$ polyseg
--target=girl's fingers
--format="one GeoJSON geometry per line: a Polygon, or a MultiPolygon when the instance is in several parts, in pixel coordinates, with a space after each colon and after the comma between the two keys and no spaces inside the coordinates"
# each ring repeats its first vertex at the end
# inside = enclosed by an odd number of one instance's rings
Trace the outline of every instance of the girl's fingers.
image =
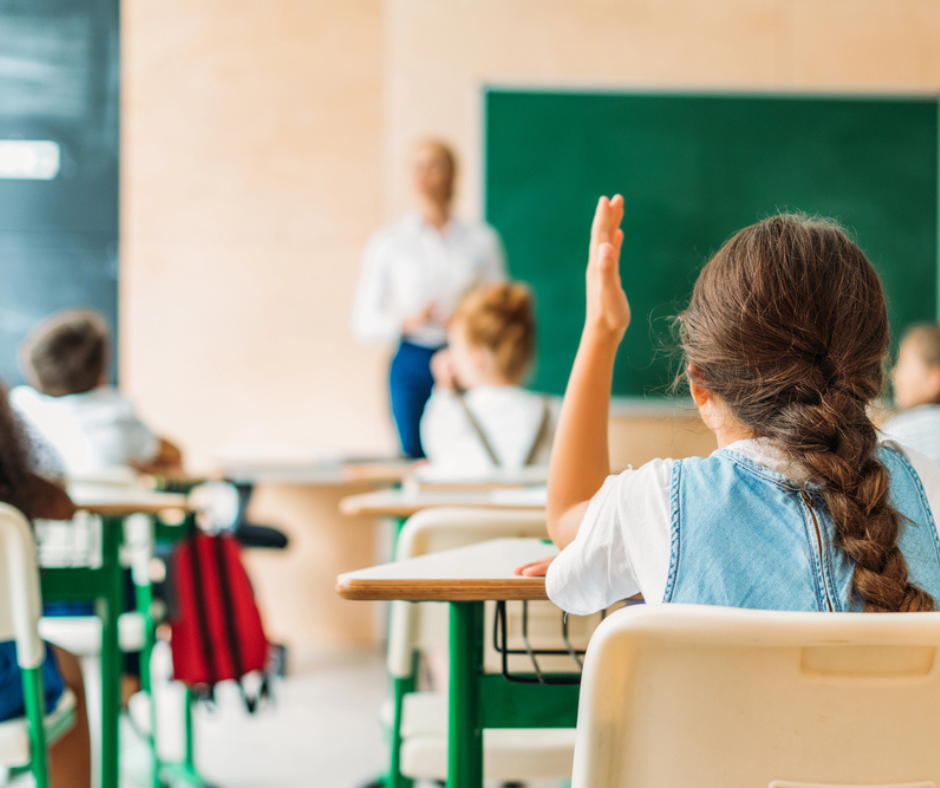
{"type": "Polygon", "coordinates": [[[599,200],[596,209],[591,231],[591,251],[592,255],[598,244],[602,239],[603,226],[605,223],[606,212],[609,204],[606,197],[602,196],[599,200]]]}

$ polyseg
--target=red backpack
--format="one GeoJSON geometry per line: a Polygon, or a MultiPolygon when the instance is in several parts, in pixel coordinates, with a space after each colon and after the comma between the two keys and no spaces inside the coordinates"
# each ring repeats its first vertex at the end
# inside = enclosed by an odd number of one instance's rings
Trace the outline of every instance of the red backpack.
{"type": "Polygon", "coordinates": [[[249,697],[242,682],[244,676],[255,671],[264,674],[268,660],[269,648],[249,579],[241,561],[239,545],[232,535],[198,532],[178,544],[171,560],[172,601],[169,619],[171,630],[171,649],[175,677],[209,700],[213,697],[215,685],[222,681],[233,680],[238,682],[249,711],[254,712],[259,699],[267,695],[268,683],[264,675],[257,696],[249,697]]]}

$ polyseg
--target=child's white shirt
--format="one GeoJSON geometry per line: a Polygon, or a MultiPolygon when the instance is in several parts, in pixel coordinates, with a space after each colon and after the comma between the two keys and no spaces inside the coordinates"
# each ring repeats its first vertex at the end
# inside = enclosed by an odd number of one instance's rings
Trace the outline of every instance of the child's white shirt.
{"type": "MultiPolygon", "coordinates": [[[[548,417],[531,464],[544,465],[548,464],[560,400],[531,392],[517,386],[479,385],[464,393],[465,402],[482,428],[502,468],[515,469],[523,467],[538,434],[548,407],[548,417]]],[[[427,405],[420,424],[422,445],[436,473],[473,475],[490,472],[494,466],[456,395],[436,387],[427,405]]]]}
{"type": "MultiPolygon", "coordinates": [[[[610,476],[591,500],[575,540],[563,550],[550,566],[546,579],[546,591],[556,605],[573,614],[587,615],[641,592],[648,603],[660,603],[665,593],[671,554],[671,515],[670,494],[674,459],[656,459],[635,470],[629,469],[618,475],[610,476]]],[[[727,448],[796,481],[807,481],[804,469],[788,461],[776,447],[764,438],[734,442],[727,448]]],[[[922,481],[931,511],[940,513],[940,467],[918,451],[892,443],[908,460],[922,481]]]]}
{"type": "Polygon", "coordinates": [[[884,437],[916,450],[936,463],[940,464],[940,404],[925,404],[900,413],[890,419],[881,430],[884,437]]]}
{"type": "Polygon", "coordinates": [[[105,469],[152,461],[159,452],[160,440],[139,418],[132,403],[113,386],[103,386],[84,393],[55,397],[45,395],[28,386],[19,386],[10,391],[10,403],[14,410],[41,439],[51,447],[62,461],[66,476],[84,476],[96,474],[105,469]]]}

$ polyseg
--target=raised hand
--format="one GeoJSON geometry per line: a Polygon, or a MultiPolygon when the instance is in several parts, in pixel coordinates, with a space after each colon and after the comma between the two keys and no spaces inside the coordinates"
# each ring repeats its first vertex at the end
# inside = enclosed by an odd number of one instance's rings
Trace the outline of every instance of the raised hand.
{"type": "Polygon", "coordinates": [[[628,327],[630,319],[630,307],[622,286],[619,268],[620,253],[623,240],[623,233],[620,226],[624,213],[624,201],[622,196],[617,195],[612,199],[601,197],[598,203],[592,227],[586,279],[587,287],[587,310],[585,330],[615,339],[618,343],[628,327]]]}

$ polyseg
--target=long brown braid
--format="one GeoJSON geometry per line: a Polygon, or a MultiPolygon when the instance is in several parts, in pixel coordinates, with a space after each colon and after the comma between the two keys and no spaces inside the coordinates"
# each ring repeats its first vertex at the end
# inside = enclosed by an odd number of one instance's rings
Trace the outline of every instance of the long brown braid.
{"type": "Polygon", "coordinates": [[[934,598],[909,582],[907,564],[898,546],[901,517],[889,502],[889,473],[876,456],[877,434],[865,408],[882,391],[889,333],[885,299],[880,280],[864,254],[834,222],[797,215],[777,215],[746,228],[734,235],[704,268],[696,284],[689,307],[681,318],[682,342],[690,376],[726,403],[734,416],[758,436],[773,440],[792,461],[801,463],[822,486],[823,501],[834,521],[837,545],[855,562],[853,585],[867,612],[936,610],[934,598]]]}

